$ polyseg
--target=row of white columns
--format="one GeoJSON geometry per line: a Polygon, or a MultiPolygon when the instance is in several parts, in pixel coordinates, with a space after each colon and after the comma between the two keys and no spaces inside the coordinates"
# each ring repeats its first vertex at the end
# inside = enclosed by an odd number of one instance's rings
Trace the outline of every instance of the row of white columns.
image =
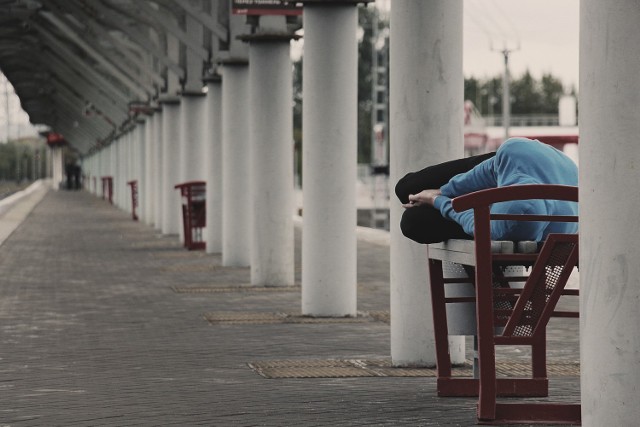
{"type": "MultiPolygon", "coordinates": [[[[222,252],[224,266],[251,266],[251,284],[266,286],[290,286],[294,284],[293,245],[293,194],[292,113],[287,100],[291,100],[291,64],[288,39],[272,43],[264,42],[252,44],[250,51],[256,65],[252,74],[247,62],[222,65],[223,85],[220,80],[207,82],[207,93],[161,98],[158,110],[83,163],[99,183],[104,175],[113,177],[114,205],[131,212],[131,194],[126,182],[137,179],[139,192],[138,216],[163,234],[178,234],[182,232],[181,203],[179,192],[173,188],[178,183],[203,180],[207,183],[207,218],[206,239],[208,253],[222,252]],[[249,86],[257,89],[250,93],[249,86]]],[[[99,186],[90,189],[100,195],[103,189],[99,186]]]]}
{"type": "MultiPolygon", "coordinates": [[[[122,194],[126,155],[116,150],[120,145],[144,143],[144,166],[134,162],[133,175],[144,173],[142,219],[167,235],[179,233],[179,198],[173,186],[181,180],[207,180],[208,252],[222,251],[223,265],[251,266],[252,282],[265,285],[291,285],[293,273],[290,86],[288,43],[252,41],[249,64],[229,63],[222,65],[222,82],[207,82],[207,96],[164,101],[141,131],[121,138],[89,162],[95,176],[118,174],[119,205],[126,206],[122,194]]],[[[620,215],[640,211],[640,199],[634,191],[640,172],[640,151],[634,146],[640,127],[636,111],[640,94],[640,54],[640,32],[635,30],[640,14],[640,6],[633,0],[622,0],[614,4],[583,0],[581,10],[581,177],[581,336],[583,420],[584,425],[633,425],[640,414],[635,391],[640,381],[640,339],[637,332],[640,266],[635,260],[640,257],[640,226],[632,221],[619,221],[620,215]]],[[[305,4],[304,114],[304,164],[302,309],[305,314],[324,316],[356,315],[356,238],[355,234],[357,14],[354,4],[325,2],[305,4]]],[[[392,184],[409,171],[462,156],[462,0],[401,0],[391,4],[391,132],[394,141],[391,153],[392,184]]],[[[391,351],[394,364],[431,365],[435,362],[425,248],[407,241],[398,229],[401,208],[392,202],[391,259],[391,351]]]]}

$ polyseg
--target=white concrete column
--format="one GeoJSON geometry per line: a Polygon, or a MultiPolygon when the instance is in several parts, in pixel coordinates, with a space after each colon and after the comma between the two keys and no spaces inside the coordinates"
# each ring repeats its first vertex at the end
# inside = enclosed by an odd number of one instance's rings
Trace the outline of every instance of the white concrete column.
{"type": "Polygon", "coordinates": [[[640,151],[637,140],[640,133],[638,106],[640,99],[640,33],[637,28],[640,17],[640,3],[634,0],[610,2],[583,0],[580,7],[580,137],[579,148],[580,170],[580,313],[582,422],[583,426],[636,426],[640,417],[638,387],[640,383],[640,309],[640,262],[640,221],[624,219],[630,215],[634,217],[640,208],[637,186],[640,181],[640,151]]]}
{"type": "Polygon", "coordinates": [[[135,130],[131,129],[123,136],[123,144],[121,154],[121,159],[123,167],[121,177],[120,188],[121,192],[120,197],[121,208],[127,212],[131,213],[131,200],[130,191],[127,182],[131,179],[132,167],[134,161],[132,148],[134,140],[134,134],[135,130]]]}
{"type": "MultiPolygon", "coordinates": [[[[393,137],[390,155],[390,186],[394,186],[406,173],[449,160],[463,157],[463,131],[462,126],[463,106],[462,39],[462,0],[435,0],[427,2],[416,0],[406,0],[391,3],[390,66],[390,132],[393,137]]],[[[390,301],[391,319],[391,354],[394,365],[408,365],[431,366],[435,365],[435,351],[426,246],[415,243],[404,237],[398,227],[403,210],[394,195],[391,202],[391,277],[390,301]]]]}
{"type": "MultiPolygon", "coordinates": [[[[190,181],[205,181],[204,166],[204,161],[205,157],[204,150],[204,117],[206,104],[204,94],[200,92],[198,93],[182,93],[180,105],[180,122],[179,133],[180,131],[178,154],[178,183],[182,183],[190,181]]],[[[184,243],[184,229],[180,226],[180,239],[184,243]]],[[[179,219],[182,221],[182,214],[179,219]]]]}
{"type": "Polygon", "coordinates": [[[52,171],[52,175],[53,187],[56,191],[60,189],[60,185],[63,179],[64,170],[64,166],[63,151],[62,147],[55,146],[50,149],[51,153],[52,171]]]}
{"type": "Polygon", "coordinates": [[[251,254],[250,242],[251,214],[249,167],[249,119],[248,67],[246,63],[227,63],[222,66],[223,83],[222,88],[222,153],[223,193],[222,262],[223,266],[249,266],[251,254]]]}
{"type": "Polygon", "coordinates": [[[90,193],[92,191],[88,185],[90,182],[92,174],[93,176],[95,160],[95,155],[90,155],[83,158],[81,164],[82,169],[82,173],[84,176],[82,183],[82,188],[90,193]]]}
{"type": "Polygon", "coordinates": [[[153,117],[154,138],[153,142],[154,148],[154,157],[152,160],[154,167],[152,170],[152,190],[154,194],[153,202],[154,220],[154,226],[156,230],[161,231],[163,220],[163,209],[164,203],[163,178],[164,174],[163,163],[163,135],[162,131],[164,120],[164,114],[163,110],[159,108],[156,112],[153,117]]]}
{"type": "Polygon", "coordinates": [[[206,181],[206,220],[205,237],[207,253],[220,253],[222,249],[222,205],[223,201],[222,192],[222,139],[221,135],[222,119],[222,89],[220,80],[207,81],[207,88],[204,139],[205,143],[206,181]]]}
{"type": "Polygon", "coordinates": [[[293,218],[294,208],[293,165],[293,120],[291,104],[292,100],[292,66],[290,56],[290,38],[286,37],[278,41],[265,41],[258,38],[250,42],[249,57],[249,88],[251,104],[251,156],[250,171],[252,195],[251,262],[251,284],[258,286],[292,286],[294,282],[294,235],[293,218]]]}
{"type": "Polygon", "coordinates": [[[154,225],[155,212],[153,207],[155,195],[153,185],[153,179],[154,171],[158,166],[154,163],[155,157],[155,151],[156,145],[154,140],[155,136],[154,130],[154,121],[158,114],[153,114],[146,118],[144,142],[144,194],[141,194],[140,203],[143,206],[141,218],[147,225],[154,225]]]}
{"type": "Polygon", "coordinates": [[[334,3],[318,5],[311,3],[304,6],[305,53],[303,65],[303,91],[306,101],[303,105],[303,228],[302,255],[302,314],[317,316],[355,316],[357,311],[356,242],[357,120],[357,9],[355,4],[334,3]]]}
{"type": "Polygon", "coordinates": [[[119,194],[118,198],[119,202],[119,208],[127,212],[130,212],[130,197],[127,182],[130,178],[132,159],[132,152],[131,148],[133,131],[130,130],[124,134],[121,141],[120,159],[121,167],[119,177],[119,194]]]}
{"type": "Polygon", "coordinates": [[[179,101],[168,101],[163,103],[162,126],[162,190],[163,194],[162,199],[162,234],[178,234],[181,226],[181,199],[179,193],[174,187],[178,182],[178,150],[180,111],[179,101]]]}
{"type": "Polygon", "coordinates": [[[139,218],[143,218],[146,213],[145,210],[145,199],[147,192],[147,188],[145,168],[147,167],[145,160],[145,155],[147,126],[147,122],[144,120],[140,120],[137,125],[136,128],[137,133],[135,143],[135,169],[134,174],[131,179],[137,180],[138,204],[136,211],[139,218]]]}
{"type": "MultiPolygon", "coordinates": [[[[108,170],[105,176],[109,176],[112,177],[112,193],[115,193],[115,189],[117,170],[117,162],[118,164],[117,151],[118,141],[116,138],[109,146],[109,165],[108,170]]],[[[106,186],[104,198],[108,201],[109,196],[106,186]]],[[[112,194],[112,203],[116,204],[115,203],[115,194],[112,194]]]]}
{"type": "Polygon", "coordinates": [[[88,192],[93,195],[96,193],[93,186],[94,178],[97,176],[99,168],[99,152],[95,152],[91,155],[90,162],[90,170],[87,174],[87,182],[84,183],[88,192]]]}
{"type": "Polygon", "coordinates": [[[122,180],[121,175],[123,174],[124,164],[122,160],[122,153],[124,142],[124,135],[120,135],[113,143],[114,157],[113,156],[112,168],[113,172],[112,177],[112,191],[113,189],[112,200],[114,205],[122,210],[120,185],[122,180]]]}
{"type": "Polygon", "coordinates": [[[125,155],[127,159],[127,175],[124,180],[125,196],[125,206],[127,212],[131,213],[133,208],[132,205],[131,189],[127,182],[137,179],[137,170],[136,166],[138,161],[138,154],[137,149],[139,129],[139,124],[136,124],[129,133],[129,137],[127,141],[127,149],[125,155]]]}

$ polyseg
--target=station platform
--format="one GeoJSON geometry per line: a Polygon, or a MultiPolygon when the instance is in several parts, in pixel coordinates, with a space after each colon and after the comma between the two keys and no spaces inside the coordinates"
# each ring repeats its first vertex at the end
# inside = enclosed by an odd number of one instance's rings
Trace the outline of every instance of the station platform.
{"type": "MultiPolygon", "coordinates": [[[[21,200],[22,218],[0,246],[0,340],[0,426],[468,426],[475,425],[475,398],[437,398],[434,368],[392,368],[390,359],[389,314],[389,245],[367,239],[358,241],[358,317],[349,319],[312,319],[300,316],[300,228],[296,233],[296,273],[298,286],[286,288],[251,288],[249,268],[221,267],[221,255],[182,249],[177,236],[162,236],[150,226],[131,220],[131,215],[84,191],[54,191],[44,188],[21,200]]],[[[578,321],[565,322],[560,328],[549,325],[550,400],[579,400],[578,321]]],[[[512,364],[523,360],[522,355],[512,352],[501,356],[512,364]]]]}

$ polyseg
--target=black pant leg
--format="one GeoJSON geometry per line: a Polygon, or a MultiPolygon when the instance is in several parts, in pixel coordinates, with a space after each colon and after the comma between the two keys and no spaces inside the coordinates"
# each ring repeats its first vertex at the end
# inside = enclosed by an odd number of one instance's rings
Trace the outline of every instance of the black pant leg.
{"type": "MultiPolygon", "coordinates": [[[[405,236],[419,243],[426,244],[440,242],[450,239],[469,239],[473,237],[464,232],[460,225],[455,222],[443,217],[438,210],[430,206],[417,206],[404,210],[400,225],[402,231],[405,236]]],[[[422,170],[408,174],[397,183],[395,190],[398,197],[402,203],[407,203],[410,194],[415,194],[426,189],[437,189],[448,182],[455,175],[466,172],[485,160],[495,156],[494,152],[485,154],[451,161],[436,165],[430,166],[422,170]]]]}
{"type": "Polygon", "coordinates": [[[421,244],[426,244],[440,242],[450,239],[469,239],[473,238],[465,232],[459,224],[442,216],[439,210],[426,205],[406,209],[401,218],[400,227],[404,236],[421,244]]]}
{"type": "Polygon", "coordinates": [[[399,180],[395,188],[396,195],[402,203],[408,203],[408,198],[410,194],[415,194],[426,189],[437,189],[444,185],[454,176],[468,171],[483,161],[496,155],[494,151],[486,154],[460,159],[450,161],[428,167],[416,172],[409,173],[399,180]]]}

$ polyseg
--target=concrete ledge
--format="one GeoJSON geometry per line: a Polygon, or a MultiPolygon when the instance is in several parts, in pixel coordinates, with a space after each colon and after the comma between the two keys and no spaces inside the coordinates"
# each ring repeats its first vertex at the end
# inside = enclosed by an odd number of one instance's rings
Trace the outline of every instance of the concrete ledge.
{"type": "Polygon", "coordinates": [[[24,190],[15,193],[4,199],[0,200],[0,245],[4,244],[3,243],[24,220],[38,203],[39,203],[50,188],[46,181],[38,180],[24,190]]]}
{"type": "MultiPolygon", "coordinates": [[[[367,227],[357,226],[356,233],[358,240],[374,244],[390,246],[390,232],[385,230],[369,228],[367,227]]],[[[303,219],[300,215],[294,215],[294,223],[296,227],[301,228],[303,219]]]]}

